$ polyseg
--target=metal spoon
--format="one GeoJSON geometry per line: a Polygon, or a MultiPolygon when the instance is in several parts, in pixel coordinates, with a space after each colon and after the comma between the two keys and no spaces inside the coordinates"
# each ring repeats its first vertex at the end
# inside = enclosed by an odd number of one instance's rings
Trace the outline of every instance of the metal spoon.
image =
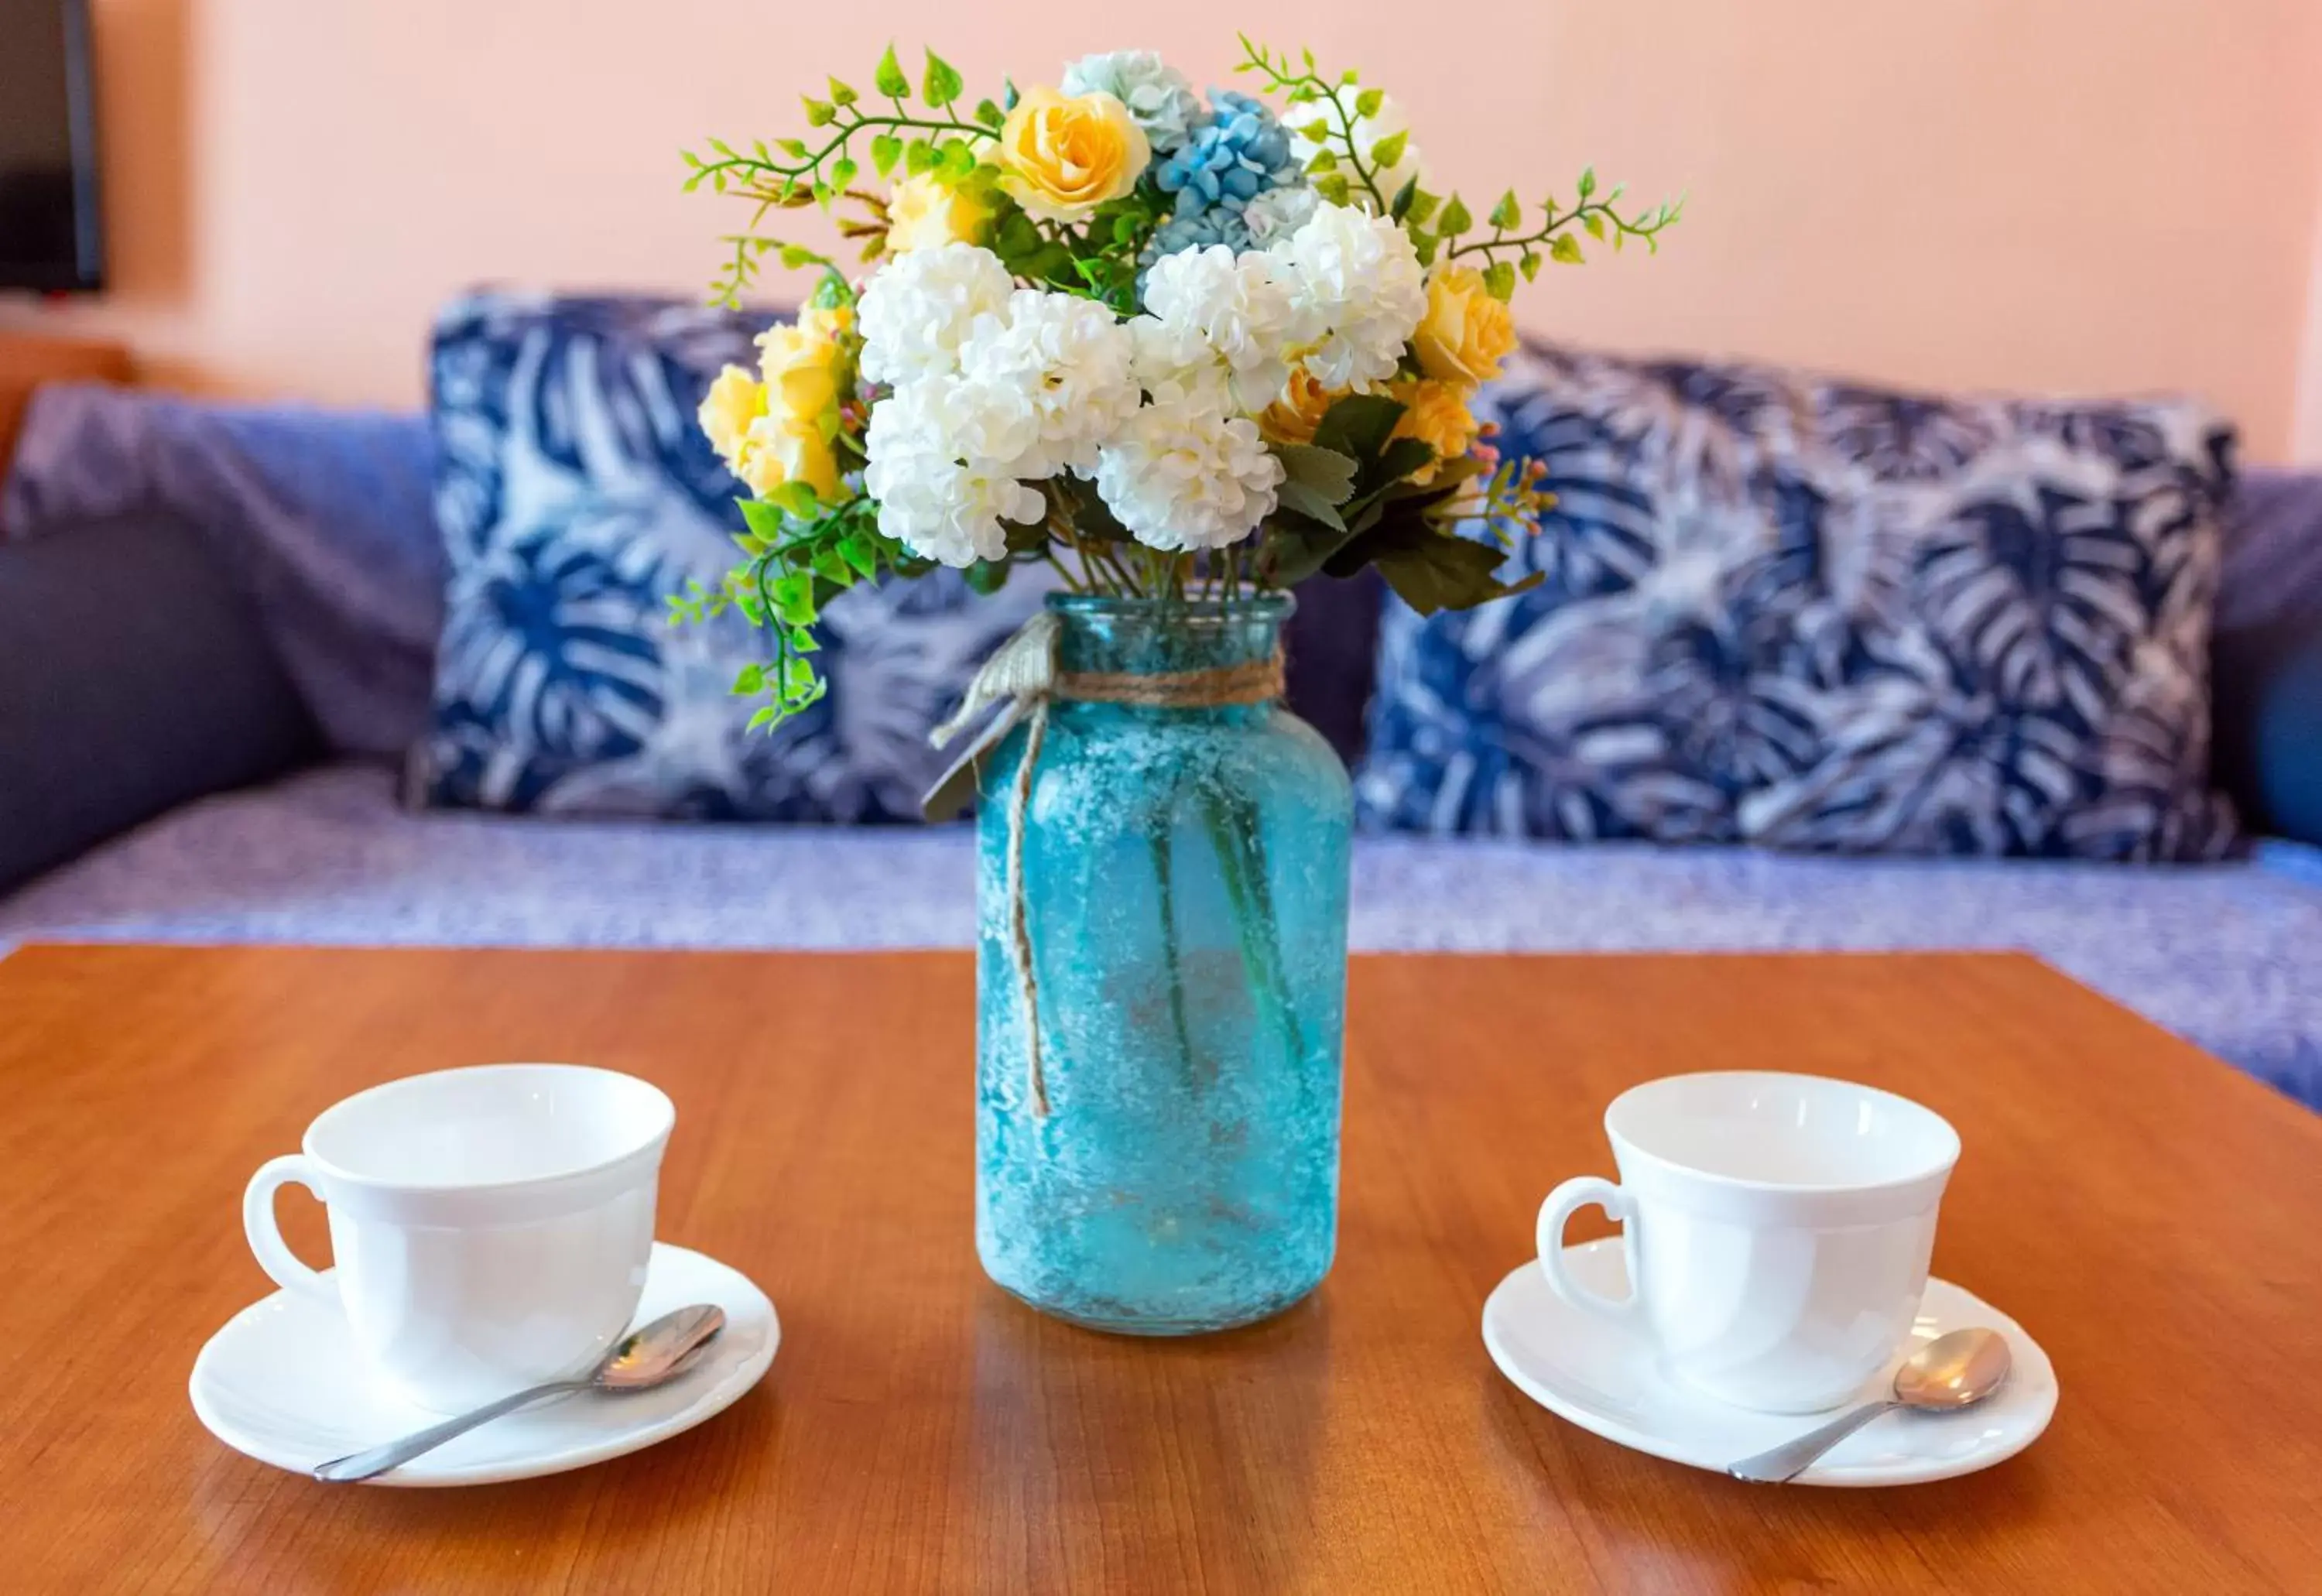
{"type": "Polygon", "coordinates": [[[1895,1377],[1891,1399],[1869,1403],[1791,1441],[1730,1465],[1727,1472],[1736,1478],[1757,1482],[1785,1482],[1797,1476],[1839,1442],[1880,1415],[1901,1407],[1931,1411],[1958,1410],[1979,1403],[2003,1386],[2012,1365],[2007,1342],[1997,1332],[1985,1327],[1952,1331],[1927,1343],[1905,1362],[1895,1377]]]}
{"type": "Polygon", "coordinates": [[[627,1393],[654,1388],[682,1373],[725,1326],[725,1314],[718,1306],[704,1304],[681,1309],[651,1322],[622,1340],[584,1378],[548,1383],[517,1392],[400,1439],[317,1465],[313,1472],[317,1480],[340,1482],[359,1482],[389,1471],[489,1420],[548,1398],[590,1389],[627,1393]]]}

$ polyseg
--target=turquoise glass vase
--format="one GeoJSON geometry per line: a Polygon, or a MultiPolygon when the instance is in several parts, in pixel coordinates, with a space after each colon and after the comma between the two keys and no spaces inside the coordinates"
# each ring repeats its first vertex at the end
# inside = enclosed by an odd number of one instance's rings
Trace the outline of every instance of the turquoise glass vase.
{"type": "Polygon", "coordinates": [[[1279,635],[1292,600],[1273,595],[1218,603],[1053,597],[1058,688],[1038,725],[1018,724],[984,763],[980,805],[977,1249],[991,1278],[1033,1308],[1093,1328],[1155,1336],[1202,1333],[1262,1319],[1302,1299],[1324,1278],[1336,1242],[1351,802],[1346,772],[1326,742],[1277,702],[1279,635]],[[1027,749],[1038,743],[1028,782],[1018,784],[1027,749]]]}

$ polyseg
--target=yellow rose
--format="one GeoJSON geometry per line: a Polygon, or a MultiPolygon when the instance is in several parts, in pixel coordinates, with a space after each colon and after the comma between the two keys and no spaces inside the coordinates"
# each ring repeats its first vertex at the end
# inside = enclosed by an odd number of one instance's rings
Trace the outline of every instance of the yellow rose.
{"type": "Polygon", "coordinates": [[[1422,486],[1433,480],[1442,462],[1466,454],[1479,432],[1479,424],[1467,404],[1466,385],[1423,378],[1389,385],[1389,395],[1406,406],[1394,430],[1393,436],[1416,438],[1435,449],[1438,459],[1411,476],[1412,482],[1422,486]]]}
{"type": "Polygon", "coordinates": [[[767,391],[767,411],[789,419],[815,420],[836,405],[842,349],[827,316],[796,324],[777,324],[760,335],[761,374],[767,391]]]}
{"type": "Polygon", "coordinates": [[[1334,403],[1348,390],[1327,388],[1303,366],[1294,369],[1283,393],[1256,418],[1263,435],[1272,442],[1293,443],[1311,443],[1321,420],[1334,403]]]}
{"type": "Polygon", "coordinates": [[[728,364],[715,379],[698,410],[698,423],[730,470],[739,474],[751,425],[766,413],[766,392],[763,384],[745,368],[728,364]]]}
{"type": "Polygon", "coordinates": [[[942,184],[931,172],[898,180],[888,199],[889,225],[885,246],[891,253],[901,253],[955,242],[976,242],[993,212],[977,195],[942,184]]]}
{"type": "Polygon", "coordinates": [[[1100,205],[1128,194],[1151,159],[1148,141],[1122,102],[1109,93],[1096,92],[1069,97],[1045,87],[1026,92],[1007,115],[1000,137],[1001,187],[1033,217],[1056,222],[1076,222],[1100,205]]]}
{"type": "Polygon", "coordinates": [[[790,481],[805,482],[823,499],[836,498],[839,487],[837,463],[827,438],[814,420],[768,414],[758,418],[750,428],[737,474],[759,497],[765,497],[790,481]]]}
{"type": "Polygon", "coordinates": [[[1497,375],[1501,363],[1516,347],[1517,338],[1509,307],[1487,292],[1480,273],[1469,268],[1440,268],[1429,276],[1427,310],[1412,337],[1422,366],[1430,376],[1449,383],[1479,384],[1497,375]]]}

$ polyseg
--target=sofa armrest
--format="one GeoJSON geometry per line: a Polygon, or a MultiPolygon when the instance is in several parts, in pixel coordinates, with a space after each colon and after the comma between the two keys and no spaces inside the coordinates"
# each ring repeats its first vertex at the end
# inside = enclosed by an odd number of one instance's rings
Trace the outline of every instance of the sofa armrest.
{"type": "Polygon", "coordinates": [[[249,611],[188,526],[151,515],[72,526],[32,541],[0,545],[0,892],[115,834],[198,797],[271,778],[309,759],[318,744],[313,722],[249,611]]]}

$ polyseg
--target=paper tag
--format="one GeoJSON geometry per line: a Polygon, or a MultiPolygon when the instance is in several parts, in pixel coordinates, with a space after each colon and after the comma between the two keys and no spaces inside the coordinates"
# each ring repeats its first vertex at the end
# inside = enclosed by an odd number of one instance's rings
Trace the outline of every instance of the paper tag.
{"type": "Polygon", "coordinates": [[[938,779],[922,799],[922,817],[930,822],[949,820],[964,811],[980,790],[982,761],[1022,718],[1028,704],[1024,698],[1003,699],[1001,707],[938,779]]]}

